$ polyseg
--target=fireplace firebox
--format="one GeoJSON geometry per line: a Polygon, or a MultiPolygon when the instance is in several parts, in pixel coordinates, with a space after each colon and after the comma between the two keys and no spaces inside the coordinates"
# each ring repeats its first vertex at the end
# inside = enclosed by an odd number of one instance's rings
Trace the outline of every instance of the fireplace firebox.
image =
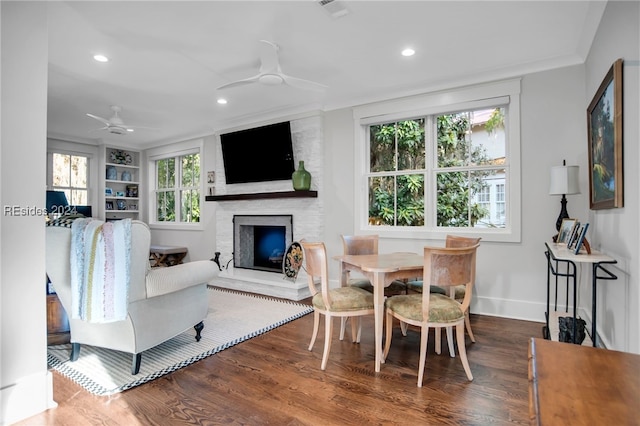
{"type": "Polygon", "coordinates": [[[281,273],[284,253],[293,240],[293,215],[233,215],[234,239],[233,243],[234,251],[233,255],[235,268],[240,268],[271,272],[281,273]]]}

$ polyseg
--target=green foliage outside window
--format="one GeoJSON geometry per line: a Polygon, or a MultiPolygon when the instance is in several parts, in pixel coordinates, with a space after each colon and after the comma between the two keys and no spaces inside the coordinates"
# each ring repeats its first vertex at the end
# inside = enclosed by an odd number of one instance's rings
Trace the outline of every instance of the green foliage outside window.
{"type": "MultiPolygon", "coordinates": [[[[450,227],[474,227],[478,220],[488,215],[488,210],[473,201],[474,195],[486,187],[484,180],[492,172],[484,171],[455,171],[437,173],[437,226],[450,227]]],[[[472,147],[470,135],[470,116],[468,112],[437,116],[437,148],[438,168],[466,167],[471,165],[484,164],[488,162],[488,158],[482,146],[472,147]]]]}
{"type": "MultiPolygon", "coordinates": [[[[372,225],[424,226],[424,174],[412,174],[396,174],[389,176],[371,177],[369,181],[370,192],[369,209],[369,220],[372,225]]],[[[423,170],[425,166],[425,156],[424,119],[416,119],[387,124],[371,126],[371,132],[370,171],[375,172],[403,171],[412,170],[423,170]]]]}
{"type": "MultiPolygon", "coordinates": [[[[369,223],[373,225],[406,226],[424,226],[425,196],[425,177],[427,157],[425,150],[425,118],[370,126],[370,172],[375,175],[369,177],[369,223]]],[[[492,170],[473,170],[465,169],[471,166],[493,164],[483,146],[473,146],[470,139],[471,127],[470,113],[464,112],[436,116],[436,150],[438,171],[436,175],[437,203],[437,226],[450,227],[471,227],[488,214],[488,210],[474,201],[474,195],[487,187],[485,179],[496,172],[492,170]]],[[[484,128],[490,133],[503,126],[504,116],[501,108],[493,111],[484,128]]]]}
{"type": "Polygon", "coordinates": [[[176,222],[178,213],[175,200],[179,200],[179,222],[199,222],[200,212],[200,154],[191,154],[180,157],[163,159],[156,161],[157,180],[156,185],[156,221],[161,222],[176,222]]]}

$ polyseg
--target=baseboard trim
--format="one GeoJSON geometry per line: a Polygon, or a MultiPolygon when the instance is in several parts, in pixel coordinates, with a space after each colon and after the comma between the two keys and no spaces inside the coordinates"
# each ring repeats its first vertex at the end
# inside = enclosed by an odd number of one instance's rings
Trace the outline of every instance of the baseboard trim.
{"type": "Polygon", "coordinates": [[[3,409],[1,413],[0,425],[9,425],[28,418],[47,410],[48,409],[57,407],[57,403],[53,399],[53,377],[51,371],[45,370],[44,374],[36,374],[26,377],[20,379],[15,383],[0,389],[0,399],[3,409]]]}
{"type": "MultiPolygon", "coordinates": [[[[470,307],[470,312],[474,314],[500,317],[537,322],[544,324],[546,323],[545,313],[547,308],[546,303],[512,300],[497,298],[479,297],[475,297],[470,307]]],[[[590,336],[591,334],[592,319],[589,311],[585,309],[578,307],[577,312],[577,317],[582,318],[586,323],[586,328],[590,336]]],[[[609,341],[604,340],[596,328],[597,341],[598,347],[609,348],[609,341]]],[[[568,306],[568,315],[572,315],[573,311],[573,306],[568,306]]],[[[558,306],[558,310],[565,310],[565,305],[558,306]]]]}

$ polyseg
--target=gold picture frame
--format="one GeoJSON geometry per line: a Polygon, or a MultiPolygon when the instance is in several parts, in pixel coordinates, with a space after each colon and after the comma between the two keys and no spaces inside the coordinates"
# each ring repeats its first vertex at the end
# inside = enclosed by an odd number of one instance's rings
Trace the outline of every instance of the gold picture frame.
{"type": "Polygon", "coordinates": [[[612,65],[587,109],[588,131],[589,177],[590,208],[593,210],[619,208],[624,206],[623,195],[623,128],[622,77],[623,59],[618,59],[612,65]]]}

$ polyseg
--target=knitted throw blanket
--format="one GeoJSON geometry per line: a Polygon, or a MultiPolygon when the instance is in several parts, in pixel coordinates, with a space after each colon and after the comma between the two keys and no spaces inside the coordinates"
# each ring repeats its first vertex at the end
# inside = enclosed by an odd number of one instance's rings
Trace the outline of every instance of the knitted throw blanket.
{"type": "Polygon", "coordinates": [[[128,294],[130,274],[131,219],[125,219],[113,222],[105,222],[89,218],[81,218],[74,221],[71,227],[72,234],[71,245],[71,262],[72,318],[95,323],[104,323],[124,320],[127,315],[128,294]]]}

